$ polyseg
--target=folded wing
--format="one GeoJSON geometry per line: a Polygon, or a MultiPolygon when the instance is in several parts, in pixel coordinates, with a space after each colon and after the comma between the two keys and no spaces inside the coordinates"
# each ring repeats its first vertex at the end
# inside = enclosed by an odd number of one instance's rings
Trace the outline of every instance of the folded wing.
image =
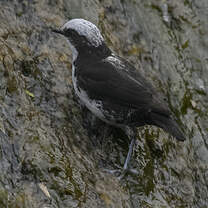
{"type": "Polygon", "coordinates": [[[78,70],[81,74],[79,81],[80,86],[85,89],[92,99],[110,100],[122,106],[126,106],[130,108],[156,112],[166,116],[170,116],[170,111],[164,103],[160,101],[157,93],[153,89],[150,83],[147,82],[144,77],[135,70],[135,68],[128,63],[123,63],[117,64],[107,61],[103,60],[102,62],[96,62],[92,65],[86,66],[85,65],[84,70],[78,70]]]}

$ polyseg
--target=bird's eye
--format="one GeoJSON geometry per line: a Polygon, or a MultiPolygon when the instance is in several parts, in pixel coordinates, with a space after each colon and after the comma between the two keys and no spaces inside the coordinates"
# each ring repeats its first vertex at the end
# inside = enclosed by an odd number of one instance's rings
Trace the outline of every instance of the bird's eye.
{"type": "Polygon", "coordinates": [[[64,29],[64,33],[66,36],[70,36],[71,32],[71,30],[69,29],[64,29]]]}

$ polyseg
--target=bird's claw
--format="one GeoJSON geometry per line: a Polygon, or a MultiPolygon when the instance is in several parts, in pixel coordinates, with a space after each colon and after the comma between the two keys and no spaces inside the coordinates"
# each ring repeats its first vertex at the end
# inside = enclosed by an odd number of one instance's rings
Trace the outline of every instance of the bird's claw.
{"type": "Polygon", "coordinates": [[[130,173],[134,175],[138,175],[138,171],[135,169],[131,169],[117,168],[119,169],[114,169],[112,170],[108,169],[104,169],[104,172],[108,172],[107,173],[115,175],[119,180],[121,180],[125,177],[127,173],[130,173]]]}

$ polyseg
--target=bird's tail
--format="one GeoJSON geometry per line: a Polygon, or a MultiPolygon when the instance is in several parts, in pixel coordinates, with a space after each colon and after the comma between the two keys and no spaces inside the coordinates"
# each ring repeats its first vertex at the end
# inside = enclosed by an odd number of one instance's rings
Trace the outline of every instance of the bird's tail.
{"type": "Polygon", "coordinates": [[[184,141],[185,139],[185,137],[182,131],[181,131],[179,126],[175,120],[169,116],[163,115],[157,113],[151,112],[151,119],[154,125],[158,126],[166,131],[176,138],[176,139],[180,141],[184,141]]]}

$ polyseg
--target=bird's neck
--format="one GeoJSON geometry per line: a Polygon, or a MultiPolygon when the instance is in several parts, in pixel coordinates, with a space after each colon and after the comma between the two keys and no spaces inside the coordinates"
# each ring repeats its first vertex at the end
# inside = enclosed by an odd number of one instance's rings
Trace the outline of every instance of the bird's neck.
{"type": "Polygon", "coordinates": [[[100,60],[105,58],[111,55],[112,54],[111,50],[107,47],[105,43],[103,43],[103,44],[97,47],[95,47],[85,46],[72,49],[73,57],[73,61],[80,60],[83,62],[94,61],[100,60]]]}

